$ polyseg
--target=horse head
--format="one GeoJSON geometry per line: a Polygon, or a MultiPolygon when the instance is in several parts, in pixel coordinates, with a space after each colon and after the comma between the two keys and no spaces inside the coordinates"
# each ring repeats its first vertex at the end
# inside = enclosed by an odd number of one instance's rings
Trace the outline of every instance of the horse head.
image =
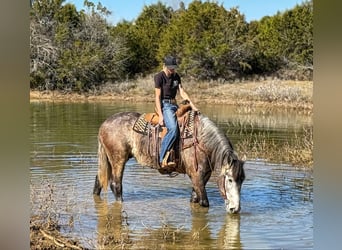
{"type": "Polygon", "coordinates": [[[220,194],[224,198],[227,212],[230,213],[238,213],[240,210],[240,193],[242,184],[245,178],[245,174],[243,169],[244,161],[240,160],[236,158],[232,160],[229,165],[228,163],[222,167],[221,172],[218,178],[218,183],[220,194]]]}

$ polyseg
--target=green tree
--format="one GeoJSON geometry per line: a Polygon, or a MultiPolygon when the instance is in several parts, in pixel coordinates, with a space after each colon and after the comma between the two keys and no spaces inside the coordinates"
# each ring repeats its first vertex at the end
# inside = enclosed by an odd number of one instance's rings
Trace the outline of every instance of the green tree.
{"type": "Polygon", "coordinates": [[[286,59],[290,66],[300,67],[304,67],[313,68],[313,1],[307,1],[302,4],[297,6],[291,10],[285,12],[282,17],[282,23],[281,27],[279,31],[281,34],[281,48],[283,51],[283,55],[286,59]]]}
{"type": "Polygon", "coordinates": [[[134,54],[135,62],[139,65],[136,72],[148,72],[155,69],[159,64],[158,58],[157,56],[159,45],[161,42],[161,38],[162,34],[166,31],[170,22],[173,12],[172,8],[169,8],[160,2],[149,6],[145,6],[142,12],[134,23],[132,27],[132,35],[136,41],[134,50],[134,54]]]}
{"type": "Polygon", "coordinates": [[[83,13],[82,23],[80,27],[68,47],[61,52],[59,60],[58,75],[59,83],[58,88],[66,88],[74,90],[87,90],[95,87],[107,81],[113,81],[121,78],[124,70],[124,59],[126,50],[122,42],[118,39],[113,39],[110,35],[108,25],[105,16],[109,13],[100,3],[96,6],[89,2],[85,1],[85,5],[88,7],[88,11],[83,13]]]}
{"type": "Polygon", "coordinates": [[[185,74],[202,79],[230,78],[231,74],[237,73],[248,66],[244,58],[245,54],[247,27],[244,17],[235,7],[228,11],[221,5],[220,7],[217,3],[209,2],[193,1],[189,6],[187,10],[182,10],[176,14],[167,30],[162,37],[158,55],[161,56],[167,54],[176,54],[182,61],[180,70],[185,74]]]}
{"type": "Polygon", "coordinates": [[[313,5],[312,1],[307,1],[290,10],[286,11],[282,13],[278,13],[274,16],[270,17],[265,17],[259,22],[255,57],[254,56],[255,61],[254,61],[258,68],[265,72],[274,72],[281,69],[300,69],[300,68],[312,70],[313,68],[313,5]]]}

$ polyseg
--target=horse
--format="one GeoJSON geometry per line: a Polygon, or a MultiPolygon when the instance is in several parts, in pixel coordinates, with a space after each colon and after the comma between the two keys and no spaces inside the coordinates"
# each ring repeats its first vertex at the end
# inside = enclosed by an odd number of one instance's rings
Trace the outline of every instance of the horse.
{"type": "MultiPolygon", "coordinates": [[[[192,138],[185,138],[183,144],[188,146],[182,148],[179,153],[180,160],[176,169],[174,169],[175,173],[180,173],[187,174],[192,182],[191,203],[197,203],[203,207],[209,207],[209,202],[206,190],[206,185],[213,171],[218,171],[217,182],[220,194],[224,200],[226,209],[228,213],[239,213],[240,209],[240,196],[242,184],[245,178],[244,166],[244,161],[239,159],[233,148],[232,144],[225,134],[205,115],[200,113],[196,114],[195,125],[196,132],[192,138]]],[[[114,114],[106,119],[101,125],[98,132],[98,169],[92,194],[100,196],[101,190],[107,191],[109,185],[117,201],[123,202],[122,189],[123,191],[122,181],[126,162],[130,159],[134,157],[139,165],[155,168],[155,158],[149,152],[148,146],[150,138],[146,135],[138,133],[132,129],[141,113],[127,111],[114,114]]],[[[164,175],[163,170],[159,168],[159,172],[164,175]]]]}

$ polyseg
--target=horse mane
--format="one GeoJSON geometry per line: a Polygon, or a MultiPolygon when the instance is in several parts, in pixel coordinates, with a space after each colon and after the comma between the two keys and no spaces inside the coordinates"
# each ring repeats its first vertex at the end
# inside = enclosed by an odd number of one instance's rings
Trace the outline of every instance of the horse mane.
{"type": "Polygon", "coordinates": [[[200,136],[200,141],[202,142],[209,154],[210,163],[214,166],[214,170],[221,170],[222,166],[229,165],[232,169],[234,179],[243,178],[244,180],[243,161],[239,160],[237,155],[235,152],[232,144],[225,134],[207,117],[200,115],[200,119],[201,129],[199,136],[200,136]]]}

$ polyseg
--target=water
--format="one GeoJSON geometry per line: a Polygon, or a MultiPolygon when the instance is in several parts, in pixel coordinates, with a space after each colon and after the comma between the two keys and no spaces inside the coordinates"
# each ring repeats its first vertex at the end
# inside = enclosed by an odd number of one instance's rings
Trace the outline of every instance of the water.
{"type": "MultiPolygon", "coordinates": [[[[159,174],[157,171],[137,165],[134,159],[128,161],[125,171],[123,183],[123,204],[116,203],[112,192],[102,193],[101,198],[93,197],[92,190],[97,169],[97,132],[100,125],[109,115],[124,110],[147,112],[153,111],[153,104],[115,103],[46,103],[31,103],[31,161],[30,169],[32,214],[39,211],[49,216],[55,213],[60,224],[63,234],[79,239],[86,247],[102,249],[105,245],[108,249],[125,247],[135,249],[313,249],[313,176],[309,170],[298,169],[287,165],[273,164],[262,161],[247,161],[245,165],[246,179],[243,184],[241,196],[241,213],[237,215],[227,214],[213,177],[207,184],[207,191],[210,204],[210,208],[203,208],[189,203],[191,191],[191,182],[187,176],[182,175],[172,178],[159,174]]],[[[249,113],[241,112],[235,108],[217,105],[213,106],[207,105],[200,109],[222,129],[228,132],[233,143],[237,143],[242,136],[241,127],[246,131],[272,131],[271,136],[279,141],[288,139],[296,133],[300,132],[303,126],[312,125],[311,117],[288,111],[274,111],[265,113],[262,109],[249,113]]]]}

